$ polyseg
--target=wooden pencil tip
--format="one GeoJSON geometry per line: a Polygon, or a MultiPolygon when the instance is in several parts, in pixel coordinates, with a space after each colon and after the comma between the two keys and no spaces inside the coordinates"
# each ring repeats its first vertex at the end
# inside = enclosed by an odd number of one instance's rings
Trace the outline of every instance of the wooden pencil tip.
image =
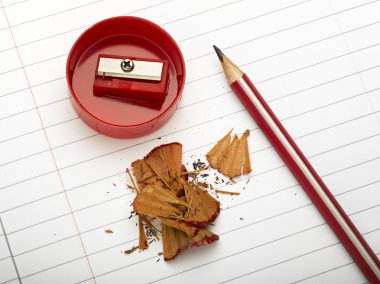
{"type": "Polygon", "coordinates": [[[224,55],[222,51],[215,45],[213,45],[215,51],[221,63],[222,62],[223,62],[224,55]]]}
{"type": "Polygon", "coordinates": [[[228,83],[230,85],[242,77],[244,73],[239,69],[239,67],[234,64],[217,46],[213,45],[214,48],[216,53],[217,54],[219,59],[228,83]]]}

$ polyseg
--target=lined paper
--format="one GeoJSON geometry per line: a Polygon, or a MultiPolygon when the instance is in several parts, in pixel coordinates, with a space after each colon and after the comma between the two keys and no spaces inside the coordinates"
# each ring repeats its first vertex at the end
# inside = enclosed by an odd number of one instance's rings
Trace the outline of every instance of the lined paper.
{"type": "Polygon", "coordinates": [[[269,0],[265,1],[233,0],[190,1],[176,0],[154,0],[132,1],[108,0],[53,1],[33,0],[0,0],[0,283],[227,283],[365,283],[366,280],[244,108],[228,87],[211,45],[216,44],[248,74],[374,251],[380,256],[380,2],[367,0],[269,0]],[[66,58],[73,43],[84,30],[99,20],[118,15],[133,15],[146,18],[160,25],[169,32],[178,43],[186,60],[187,76],[183,97],[174,115],[166,125],[152,134],[139,138],[122,140],[104,136],[89,128],[79,119],[71,106],[65,76],[66,58]],[[204,154],[232,127],[237,134],[249,128],[252,134],[249,141],[253,173],[224,188],[242,193],[239,197],[220,196],[223,209],[212,230],[220,236],[220,240],[211,246],[189,250],[172,262],[158,261],[163,244],[153,242],[147,251],[126,255],[121,253],[137,243],[136,217],[129,218],[134,195],[126,186],[129,181],[124,169],[157,145],[175,141],[183,143],[184,161],[190,163],[196,158],[204,159],[204,154]],[[104,234],[105,229],[112,229],[114,234],[104,234]]]}

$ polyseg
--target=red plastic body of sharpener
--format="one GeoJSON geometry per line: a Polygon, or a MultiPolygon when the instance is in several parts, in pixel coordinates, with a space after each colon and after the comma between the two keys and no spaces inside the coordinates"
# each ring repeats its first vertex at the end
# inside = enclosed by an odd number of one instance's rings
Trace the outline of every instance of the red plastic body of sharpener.
{"type": "Polygon", "coordinates": [[[163,64],[160,81],[146,80],[126,78],[120,78],[100,75],[95,72],[95,76],[93,88],[94,95],[108,97],[118,99],[130,103],[140,104],[148,107],[157,108],[161,107],[167,95],[169,78],[168,71],[168,62],[164,60],[143,58],[139,58],[131,56],[123,56],[104,54],[100,54],[98,57],[98,62],[96,70],[98,69],[100,58],[108,58],[123,59],[127,58],[134,61],[158,62],[163,64]]]}
{"type": "Polygon", "coordinates": [[[68,56],[66,67],[66,77],[71,97],[72,104],[79,117],[92,128],[103,134],[120,138],[131,138],[146,135],[164,125],[174,113],[181,97],[185,82],[185,63],[181,52],[177,44],[167,32],[159,26],[145,19],[129,16],[123,16],[107,19],[97,23],[86,30],[75,42],[68,56]],[[165,99],[159,108],[146,107],[140,104],[127,103],[120,100],[95,95],[93,89],[95,72],[100,54],[121,55],[131,55],[135,57],[153,59],[167,62],[168,73],[167,93],[165,99]]]}

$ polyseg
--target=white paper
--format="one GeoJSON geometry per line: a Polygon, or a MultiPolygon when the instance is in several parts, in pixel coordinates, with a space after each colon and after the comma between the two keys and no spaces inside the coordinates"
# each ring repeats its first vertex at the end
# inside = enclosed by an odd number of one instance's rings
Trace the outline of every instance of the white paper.
{"type": "Polygon", "coordinates": [[[374,251],[379,256],[380,242],[380,2],[365,0],[346,1],[332,0],[205,1],[163,0],[126,1],[118,0],[90,1],[0,0],[0,244],[0,283],[261,283],[362,283],[366,280],[239,101],[229,89],[212,46],[217,45],[248,74],[374,251]],[[67,55],[76,38],[89,26],[100,20],[117,15],[133,15],[146,18],[160,25],[169,32],[178,43],[186,60],[187,77],[182,99],[174,115],[165,126],[153,133],[140,138],[122,140],[104,136],[91,129],[78,118],[70,103],[65,77],[65,67],[67,55]],[[129,182],[124,170],[136,159],[142,157],[154,147],[164,143],[176,141],[183,144],[184,162],[191,164],[196,157],[205,160],[204,155],[232,127],[237,134],[251,128],[249,143],[254,172],[225,189],[242,192],[240,196],[220,196],[223,210],[211,230],[220,235],[220,240],[212,245],[189,250],[171,262],[164,262],[158,253],[162,251],[162,243],[153,242],[148,250],[127,255],[121,253],[137,244],[138,233],[135,217],[129,218],[134,195],[126,186],[129,182]],[[106,229],[112,229],[114,234],[105,234],[106,229]]]}

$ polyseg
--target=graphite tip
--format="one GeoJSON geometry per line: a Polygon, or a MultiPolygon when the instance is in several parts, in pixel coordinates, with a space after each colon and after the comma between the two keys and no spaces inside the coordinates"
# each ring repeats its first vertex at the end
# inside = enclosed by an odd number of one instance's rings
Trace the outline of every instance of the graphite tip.
{"type": "Polygon", "coordinates": [[[222,62],[223,62],[224,55],[222,51],[215,45],[213,45],[213,46],[218,57],[221,63],[222,62]]]}

